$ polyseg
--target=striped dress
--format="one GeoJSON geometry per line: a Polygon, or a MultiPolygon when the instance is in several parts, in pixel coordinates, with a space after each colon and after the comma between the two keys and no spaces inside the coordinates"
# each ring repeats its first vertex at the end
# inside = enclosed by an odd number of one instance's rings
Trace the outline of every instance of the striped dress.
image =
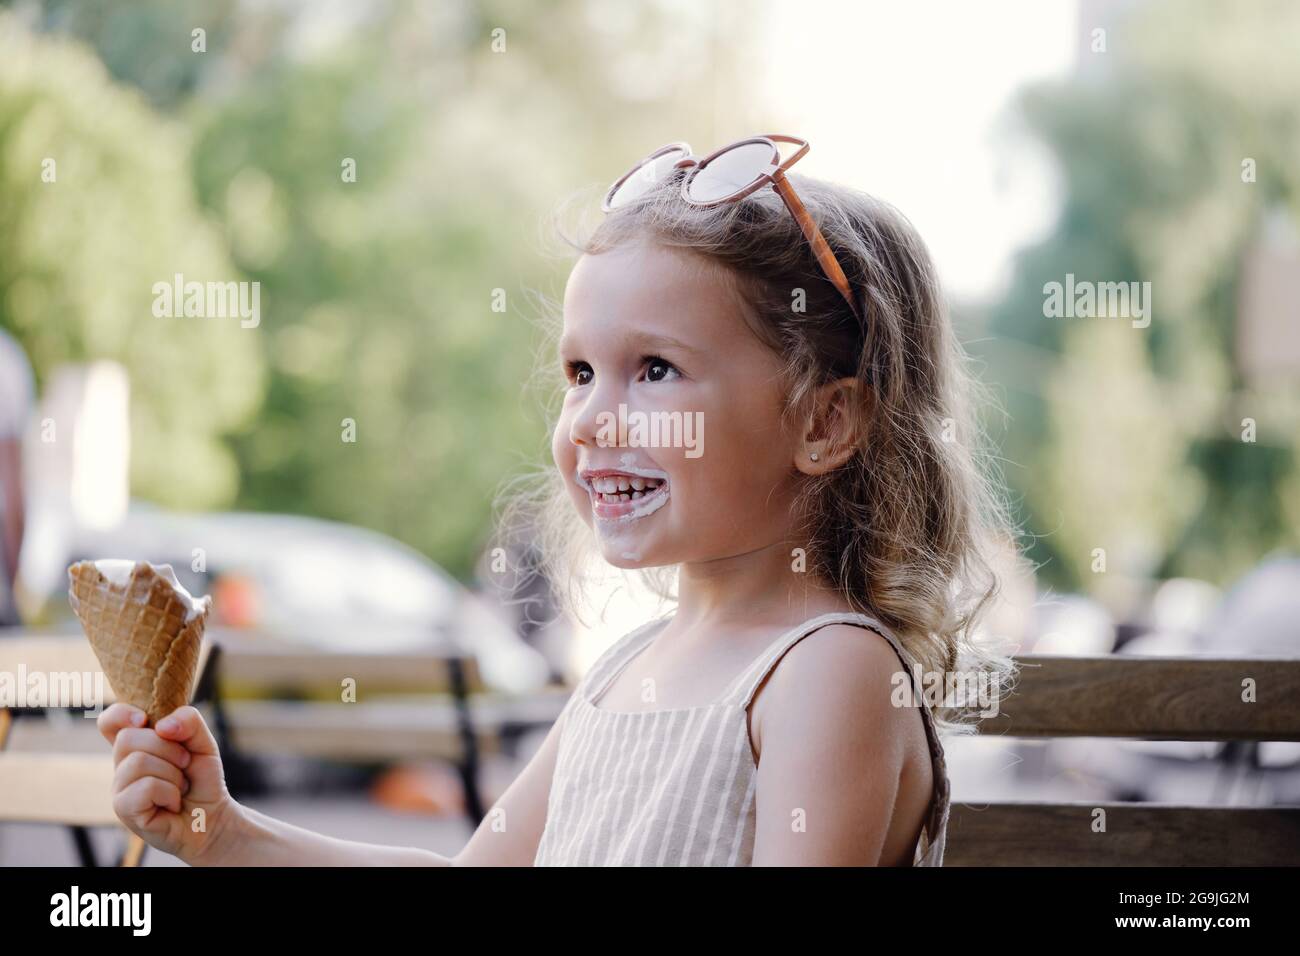
{"type": "MultiPolygon", "coordinates": [[[[627,634],[605,651],[582,679],[560,715],[561,733],[543,833],[534,862],[539,866],[749,866],[752,862],[756,823],[756,767],[749,742],[746,710],[766,676],[795,643],[824,626],[841,623],[862,626],[890,642],[914,682],[916,676],[900,643],[881,623],[866,615],[846,612],[820,615],[782,634],[710,704],[693,708],[631,712],[607,711],[596,706],[602,693],[672,617],[657,618],[627,634]]],[[[913,859],[913,866],[942,866],[949,810],[949,784],[942,745],[929,710],[921,706],[933,765],[934,792],[913,859]]]]}

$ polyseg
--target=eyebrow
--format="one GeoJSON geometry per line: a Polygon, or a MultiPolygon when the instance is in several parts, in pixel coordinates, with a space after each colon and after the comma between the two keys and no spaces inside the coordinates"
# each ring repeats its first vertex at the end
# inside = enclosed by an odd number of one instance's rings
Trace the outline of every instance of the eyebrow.
{"type": "MultiPolygon", "coordinates": [[[[674,349],[694,355],[702,355],[702,350],[671,336],[640,331],[625,336],[625,340],[631,344],[650,349],[662,349],[667,348],[674,349]]],[[[562,338],[558,344],[558,351],[560,355],[564,354],[569,343],[566,339],[562,338]]]]}
{"type": "Polygon", "coordinates": [[[701,350],[682,341],[670,336],[638,332],[628,337],[630,340],[651,348],[672,348],[695,355],[701,354],[701,350]]]}

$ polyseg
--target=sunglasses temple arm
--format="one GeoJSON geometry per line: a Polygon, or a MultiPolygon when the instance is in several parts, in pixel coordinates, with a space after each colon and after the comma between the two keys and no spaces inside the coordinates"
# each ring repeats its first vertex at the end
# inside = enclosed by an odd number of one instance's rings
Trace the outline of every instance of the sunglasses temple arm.
{"type": "Polygon", "coordinates": [[[850,285],[841,266],[820,230],[804,206],[785,176],[778,173],[773,179],[773,186],[795,218],[813,250],[823,270],[843,297],[858,320],[862,321],[861,315],[853,300],[850,285]]]}

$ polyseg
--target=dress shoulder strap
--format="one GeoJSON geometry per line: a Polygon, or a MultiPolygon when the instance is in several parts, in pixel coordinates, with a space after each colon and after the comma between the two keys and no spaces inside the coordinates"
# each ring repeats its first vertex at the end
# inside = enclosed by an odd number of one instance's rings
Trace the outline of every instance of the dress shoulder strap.
{"type": "Polygon", "coordinates": [[[901,649],[892,635],[887,635],[883,626],[875,619],[865,614],[850,612],[831,612],[810,619],[787,631],[772,642],[765,651],[728,686],[724,699],[742,708],[748,708],[760,686],[789,650],[802,640],[823,627],[846,623],[866,627],[886,637],[902,657],[901,649]]]}
{"type": "Polygon", "coordinates": [[[934,794],[915,856],[914,865],[927,866],[942,866],[950,804],[950,785],[943,748],[932,713],[923,702],[925,698],[917,679],[913,661],[892,631],[871,615],[854,612],[831,612],[806,621],[777,638],[757,660],[731,683],[723,699],[743,709],[749,707],[760,686],[788,651],[797,643],[821,628],[835,624],[850,624],[868,629],[883,637],[892,647],[912,682],[913,700],[919,703],[931,755],[934,783],[934,794]]]}
{"type": "Polygon", "coordinates": [[[602,653],[587,671],[577,687],[577,692],[586,694],[589,699],[597,698],[622,669],[649,641],[673,615],[669,613],[640,625],[617,640],[602,653]]]}

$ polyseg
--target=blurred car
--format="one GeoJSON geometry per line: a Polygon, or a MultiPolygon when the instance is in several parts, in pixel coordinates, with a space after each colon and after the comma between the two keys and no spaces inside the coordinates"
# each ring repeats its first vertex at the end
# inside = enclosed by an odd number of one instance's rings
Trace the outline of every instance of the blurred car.
{"type": "Polygon", "coordinates": [[[125,519],[108,531],[83,530],[72,535],[67,545],[67,562],[88,558],[127,558],[172,564],[181,583],[194,592],[214,594],[216,625],[249,629],[281,639],[330,651],[407,651],[446,648],[473,655],[489,689],[522,694],[546,685],[550,671],[545,658],[519,638],[511,620],[420,553],[378,532],[309,517],[255,513],[179,514],[132,502],[125,519]]]}

